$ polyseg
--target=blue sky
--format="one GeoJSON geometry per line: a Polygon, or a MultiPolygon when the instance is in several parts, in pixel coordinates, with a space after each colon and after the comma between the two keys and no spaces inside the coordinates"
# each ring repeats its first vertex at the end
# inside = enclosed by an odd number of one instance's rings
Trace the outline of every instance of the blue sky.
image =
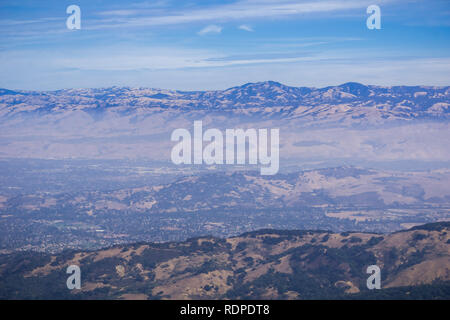
{"type": "Polygon", "coordinates": [[[47,90],[67,88],[121,86],[148,87],[188,90],[221,89],[250,82],[273,80],[289,85],[322,87],[352,81],[380,85],[450,85],[450,0],[411,1],[403,0],[327,0],[323,1],[309,0],[215,0],[189,1],[155,0],[151,1],[93,0],[16,1],[2,0],[0,4],[0,25],[2,36],[0,40],[0,87],[14,89],[47,90]],[[81,30],[67,30],[66,25],[66,8],[73,3],[81,8],[81,30]],[[370,30],[366,28],[367,8],[371,3],[381,7],[381,30],[370,30]]]}

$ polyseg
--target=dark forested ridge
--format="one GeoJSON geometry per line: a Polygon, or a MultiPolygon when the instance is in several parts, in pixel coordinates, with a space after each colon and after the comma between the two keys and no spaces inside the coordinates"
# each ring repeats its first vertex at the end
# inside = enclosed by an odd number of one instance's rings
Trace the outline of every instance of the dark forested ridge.
{"type": "Polygon", "coordinates": [[[450,299],[450,222],[441,222],[415,227],[406,231],[389,234],[374,234],[355,232],[334,233],[326,231],[297,231],[261,230],[226,239],[207,237],[192,238],[184,242],[161,243],[141,243],[113,247],[95,251],[66,251],[55,255],[32,252],[19,252],[0,256],[0,299],[231,299],[450,299]],[[81,289],[69,290],[66,286],[66,268],[70,265],[78,265],[81,270],[81,289]],[[381,290],[367,290],[367,266],[377,264],[381,270],[381,290]]]}

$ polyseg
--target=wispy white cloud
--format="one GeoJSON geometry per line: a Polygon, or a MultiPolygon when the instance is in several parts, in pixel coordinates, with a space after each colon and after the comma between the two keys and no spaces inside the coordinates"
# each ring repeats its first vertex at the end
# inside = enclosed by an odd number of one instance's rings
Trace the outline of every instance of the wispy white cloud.
{"type": "MultiPolygon", "coordinates": [[[[199,22],[206,21],[226,21],[242,19],[256,19],[260,18],[293,16],[301,14],[323,13],[365,8],[374,1],[372,0],[339,0],[317,1],[312,0],[307,2],[291,1],[252,1],[249,0],[245,1],[239,1],[231,4],[211,7],[204,9],[195,9],[179,11],[170,10],[163,12],[158,12],[158,15],[125,17],[119,21],[115,20],[113,24],[106,20],[98,20],[95,25],[90,26],[90,28],[104,28],[130,26],[130,27],[149,26],[168,25],[199,22]]],[[[379,1],[386,2],[386,0],[379,1]]]]}
{"type": "MultiPolygon", "coordinates": [[[[257,0],[242,0],[224,5],[212,5],[205,8],[194,7],[181,9],[167,5],[167,1],[162,0],[154,3],[148,2],[122,7],[113,8],[92,13],[90,18],[83,18],[83,30],[92,30],[131,27],[146,27],[208,22],[214,24],[243,19],[282,18],[288,16],[320,14],[326,13],[345,12],[349,10],[362,9],[372,4],[373,0],[326,0],[322,1],[312,0],[301,1],[297,0],[257,0]]],[[[48,28],[55,28],[50,23],[54,20],[62,18],[43,18],[41,19],[17,20],[9,20],[1,21],[0,25],[22,25],[30,23],[48,23],[48,28]]],[[[248,31],[252,29],[249,25],[243,24],[240,29],[248,31]]],[[[395,0],[378,0],[379,4],[395,0]]]]}
{"type": "Polygon", "coordinates": [[[227,59],[219,52],[192,50],[178,51],[172,48],[145,50],[141,48],[130,48],[119,50],[112,48],[104,48],[105,52],[81,51],[48,52],[36,51],[32,55],[21,52],[0,52],[0,73],[9,75],[0,79],[0,87],[15,89],[54,89],[76,87],[102,87],[116,85],[165,88],[187,90],[224,89],[241,83],[254,82],[270,79],[290,85],[322,87],[352,81],[380,85],[448,85],[448,75],[450,71],[450,58],[433,59],[429,58],[394,59],[387,57],[383,60],[375,60],[370,57],[362,58],[360,52],[351,57],[342,58],[337,54],[330,55],[327,50],[327,55],[298,58],[254,57],[237,57],[233,59],[227,59]]]}
{"type": "Polygon", "coordinates": [[[208,25],[198,32],[199,35],[215,34],[219,34],[221,33],[223,28],[221,26],[213,25],[208,25]]]}
{"type": "Polygon", "coordinates": [[[247,31],[249,32],[253,32],[254,30],[251,26],[244,24],[242,26],[241,24],[238,28],[241,30],[247,31]]]}
{"type": "Polygon", "coordinates": [[[166,0],[160,0],[156,1],[155,0],[151,1],[147,1],[132,3],[126,3],[126,9],[122,8],[118,8],[99,12],[98,14],[105,16],[125,16],[140,15],[150,13],[155,9],[162,9],[170,6],[170,2],[166,0]]]}
{"type": "Polygon", "coordinates": [[[0,26],[17,26],[21,25],[38,24],[42,24],[56,21],[60,21],[64,20],[64,18],[58,17],[46,17],[48,18],[31,19],[17,20],[9,19],[5,19],[0,21],[0,26]]]}
{"type": "MultiPolygon", "coordinates": [[[[257,66],[262,70],[274,70],[274,66],[279,65],[301,66],[303,78],[307,70],[316,70],[319,77],[346,77],[353,72],[355,79],[385,72],[387,74],[386,79],[402,79],[406,82],[406,74],[424,74],[433,70],[437,76],[450,68],[449,58],[441,59],[406,57],[399,58],[388,54],[378,59],[370,50],[363,50],[343,52],[339,50],[332,50],[308,52],[258,52],[239,54],[232,54],[210,49],[202,49],[167,47],[153,47],[149,48],[132,46],[125,48],[118,46],[112,46],[103,48],[79,49],[70,48],[51,53],[44,50],[10,51],[0,52],[0,71],[4,74],[14,74],[10,71],[20,65],[25,68],[16,74],[28,74],[27,68],[31,66],[40,67],[44,70],[77,70],[81,72],[91,71],[102,72],[140,72],[144,70],[162,71],[166,70],[185,70],[234,67],[239,66],[257,66]],[[396,69],[401,64],[412,68],[407,73],[402,69],[399,75],[393,76],[391,71],[396,69]],[[419,61],[422,69],[419,73],[418,67],[411,67],[419,61]],[[348,67],[353,63],[355,68],[348,67]],[[331,67],[329,71],[325,71],[327,67],[331,67]],[[263,69],[260,65],[267,65],[263,69]]],[[[315,78],[313,71],[309,76],[315,78]]],[[[356,81],[348,77],[347,81],[356,81]]],[[[285,70],[286,74],[292,73],[285,70]]]]}
{"type": "Polygon", "coordinates": [[[131,16],[139,14],[140,11],[139,10],[129,9],[130,10],[126,9],[120,10],[113,10],[103,11],[99,13],[99,15],[106,16],[131,16]]]}

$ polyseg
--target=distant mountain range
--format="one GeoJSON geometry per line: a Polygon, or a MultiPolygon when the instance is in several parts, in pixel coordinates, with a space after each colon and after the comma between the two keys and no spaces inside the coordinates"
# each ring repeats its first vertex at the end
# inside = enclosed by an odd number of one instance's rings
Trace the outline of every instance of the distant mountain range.
{"type": "Polygon", "coordinates": [[[0,255],[0,299],[232,299],[450,299],[450,223],[442,222],[415,227],[409,230],[390,234],[376,234],[349,232],[335,233],[324,231],[294,231],[261,230],[226,239],[210,237],[193,238],[186,241],[160,244],[142,243],[117,246],[96,251],[67,251],[54,255],[31,252],[18,252],[7,255],[0,255]],[[81,289],[68,290],[66,286],[66,270],[69,265],[78,265],[81,270],[81,289]],[[381,290],[367,290],[367,267],[371,265],[377,265],[381,270],[381,290]]]}
{"type": "Polygon", "coordinates": [[[450,102],[450,87],[404,86],[382,87],[351,82],[340,85],[322,88],[292,87],[271,81],[256,83],[251,83],[221,91],[208,91],[188,92],[158,89],[118,87],[99,89],[73,89],[41,92],[27,91],[15,91],[0,89],[0,114],[3,120],[21,113],[59,113],[71,110],[82,110],[89,113],[115,111],[125,115],[131,113],[142,116],[146,113],[169,111],[213,111],[230,113],[243,116],[256,114],[266,117],[285,117],[297,119],[315,119],[329,117],[335,120],[368,118],[381,120],[394,119],[448,119],[450,102]]]}

